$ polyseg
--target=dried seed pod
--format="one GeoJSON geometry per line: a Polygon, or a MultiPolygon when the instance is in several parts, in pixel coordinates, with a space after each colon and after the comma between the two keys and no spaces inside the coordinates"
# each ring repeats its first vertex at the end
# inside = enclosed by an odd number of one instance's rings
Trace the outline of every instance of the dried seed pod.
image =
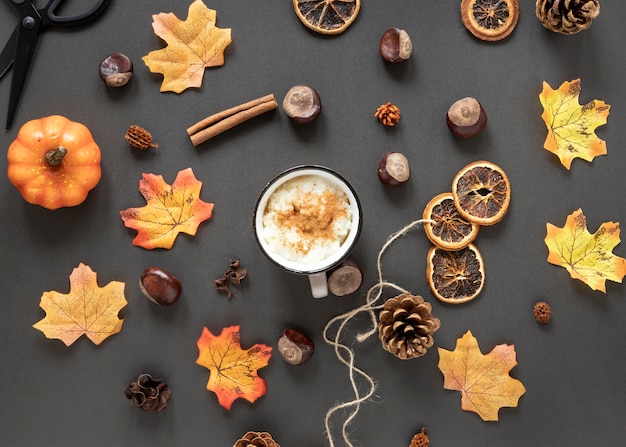
{"type": "Polygon", "coordinates": [[[544,27],[555,32],[565,34],[574,34],[590,27],[592,22],[600,13],[600,6],[598,0],[536,0],[536,15],[544,27]]]}
{"type": "Polygon", "coordinates": [[[126,398],[130,400],[131,405],[135,405],[145,411],[152,412],[158,412],[166,408],[171,395],[171,391],[168,385],[159,379],[154,379],[150,374],[144,373],[139,375],[136,381],[130,383],[124,392],[126,398]]]}
{"type": "Polygon", "coordinates": [[[278,443],[274,440],[270,434],[266,432],[259,432],[249,431],[232,446],[235,447],[280,447],[278,443]]]}
{"type": "Polygon", "coordinates": [[[423,427],[420,432],[414,435],[410,443],[409,447],[429,447],[429,438],[427,434],[426,436],[426,427],[423,427]]]}
{"type": "Polygon", "coordinates": [[[234,297],[234,293],[230,290],[230,285],[239,285],[243,279],[247,276],[247,270],[240,265],[239,259],[231,259],[229,266],[222,277],[215,280],[215,285],[217,290],[225,292],[228,298],[234,297]]]}
{"type": "Polygon", "coordinates": [[[399,122],[400,118],[400,109],[395,105],[390,102],[386,102],[388,103],[383,104],[378,107],[376,112],[374,116],[380,120],[382,124],[389,127],[393,127],[399,122]]]}
{"type": "Polygon", "coordinates": [[[544,302],[538,302],[534,305],[533,312],[534,316],[537,321],[542,324],[546,324],[550,322],[551,318],[551,308],[548,303],[544,302]]]}
{"type": "Polygon", "coordinates": [[[128,129],[125,135],[125,140],[133,147],[141,150],[145,150],[151,147],[156,149],[158,145],[152,142],[153,138],[150,132],[143,128],[139,126],[135,125],[131,125],[128,129]]]}
{"type": "Polygon", "coordinates": [[[380,340],[384,349],[402,360],[417,358],[425,354],[434,342],[433,333],[439,329],[441,324],[439,319],[434,317],[432,313],[432,306],[421,297],[407,294],[401,294],[386,301],[379,315],[378,331],[380,340]]]}

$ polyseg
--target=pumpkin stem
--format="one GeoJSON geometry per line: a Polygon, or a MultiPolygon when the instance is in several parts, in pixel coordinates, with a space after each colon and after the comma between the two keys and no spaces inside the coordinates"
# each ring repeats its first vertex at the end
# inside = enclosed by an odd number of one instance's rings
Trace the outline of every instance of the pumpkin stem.
{"type": "Polygon", "coordinates": [[[67,153],[67,148],[60,146],[55,149],[50,151],[45,154],[45,158],[48,164],[53,167],[57,167],[60,166],[64,157],[67,153]]]}

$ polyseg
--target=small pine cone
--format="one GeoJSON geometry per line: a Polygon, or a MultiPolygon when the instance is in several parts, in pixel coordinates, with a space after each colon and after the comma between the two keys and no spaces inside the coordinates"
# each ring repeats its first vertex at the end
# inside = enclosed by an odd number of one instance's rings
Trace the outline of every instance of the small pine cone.
{"type": "Polygon", "coordinates": [[[392,102],[388,102],[380,106],[377,109],[375,116],[377,118],[386,126],[394,126],[399,122],[400,118],[400,109],[396,106],[391,103],[392,102]]]}
{"type": "Polygon", "coordinates": [[[428,447],[429,445],[429,438],[426,434],[426,429],[424,426],[419,433],[415,434],[411,440],[409,447],[428,447]]]}
{"type": "Polygon", "coordinates": [[[440,328],[440,320],[432,315],[432,306],[421,297],[407,294],[401,294],[386,301],[379,315],[378,331],[380,340],[384,349],[403,360],[417,358],[425,354],[434,342],[433,333],[440,328]]]}
{"type": "Polygon", "coordinates": [[[539,323],[543,324],[547,324],[551,319],[551,309],[548,303],[544,302],[537,302],[534,306],[533,313],[535,318],[539,323]]]}
{"type": "Polygon", "coordinates": [[[152,412],[158,412],[166,408],[171,395],[171,390],[167,384],[158,379],[153,379],[150,374],[145,373],[139,375],[136,382],[130,383],[124,392],[126,398],[130,400],[131,405],[135,405],[145,411],[152,412]]]}
{"type": "Polygon", "coordinates": [[[552,31],[564,34],[574,34],[590,27],[593,19],[599,15],[600,7],[598,0],[536,0],[536,16],[540,20],[544,27],[552,31]]]}
{"type": "Polygon", "coordinates": [[[269,433],[265,432],[259,432],[249,431],[232,446],[235,447],[280,447],[278,443],[272,439],[272,437],[269,433]]]}
{"type": "Polygon", "coordinates": [[[145,150],[151,147],[156,148],[159,146],[151,141],[153,138],[150,132],[143,128],[139,126],[135,125],[131,125],[127,131],[125,135],[125,140],[132,146],[138,149],[145,150]]]}

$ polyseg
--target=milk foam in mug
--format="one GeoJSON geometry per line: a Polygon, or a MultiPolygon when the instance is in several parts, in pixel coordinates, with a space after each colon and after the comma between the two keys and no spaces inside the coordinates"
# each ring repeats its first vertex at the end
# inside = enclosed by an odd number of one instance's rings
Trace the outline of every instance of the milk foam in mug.
{"type": "Polygon", "coordinates": [[[281,173],[266,186],[257,203],[254,218],[255,235],[262,250],[268,258],[285,270],[295,273],[309,275],[312,293],[315,298],[327,296],[326,271],[332,268],[345,259],[357,241],[361,228],[362,214],[359,202],[354,190],[341,176],[327,168],[319,166],[297,166],[281,173]]]}

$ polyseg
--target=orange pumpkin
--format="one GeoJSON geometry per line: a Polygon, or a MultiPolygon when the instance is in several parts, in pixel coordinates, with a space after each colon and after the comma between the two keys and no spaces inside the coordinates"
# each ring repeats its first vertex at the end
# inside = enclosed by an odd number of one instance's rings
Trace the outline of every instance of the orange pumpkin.
{"type": "Polygon", "coordinates": [[[26,201],[52,210],[62,207],[76,206],[85,200],[90,190],[97,185],[101,177],[101,153],[88,128],[84,125],[58,115],[54,115],[26,122],[20,129],[16,138],[8,149],[8,179],[18,190],[26,201]]]}

